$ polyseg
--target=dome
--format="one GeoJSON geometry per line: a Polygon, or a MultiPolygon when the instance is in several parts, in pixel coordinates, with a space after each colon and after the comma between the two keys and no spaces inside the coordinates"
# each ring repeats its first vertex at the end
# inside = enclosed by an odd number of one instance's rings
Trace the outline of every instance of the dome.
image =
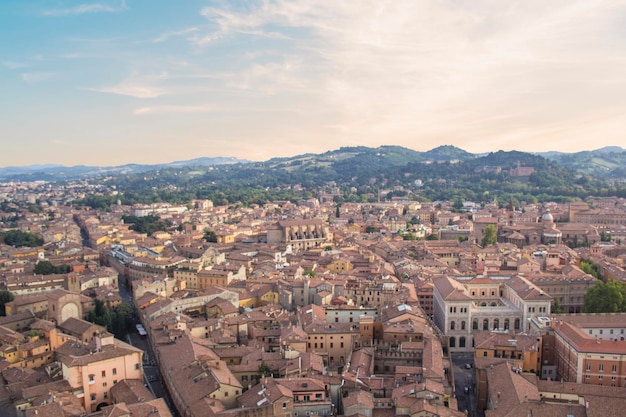
{"type": "Polygon", "coordinates": [[[542,222],[553,222],[554,220],[554,219],[548,208],[541,218],[542,222]]]}

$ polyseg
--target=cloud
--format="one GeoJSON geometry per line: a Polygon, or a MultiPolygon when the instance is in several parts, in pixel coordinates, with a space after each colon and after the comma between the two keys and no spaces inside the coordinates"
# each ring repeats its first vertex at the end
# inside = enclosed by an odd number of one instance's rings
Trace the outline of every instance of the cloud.
{"type": "Polygon", "coordinates": [[[55,76],[57,74],[50,72],[33,72],[31,73],[22,73],[20,76],[23,81],[27,83],[32,84],[38,83],[49,79],[55,76]]]}
{"type": "Polygon", "coordinates": [[[170,39],[170,38],[182,36],[190,34],[195,32],[198,31],[198,27],[189,27],[191,28],[184,29],[177,31],[175,31],[165,32],[159,35],[150,42],[157,43],[163,42],[165,41],[170,39]]]}
{"type": "Polygon", "coordinates": [[[626,93],[626,84],[614,81],[625,79],[618,73],[626,64],[626,36],[619,18],[626,13],[625,2],[572,0],[509,2],[478,1],[474,2],[416,2],[412,0],[321,2],[310,0],[270,0],[203,8],[200,14],[208,20],[210,31],[198,31],[193,41],[208,46],[249,39],[250,49],[237,49],[238,56],[252,56],[257,49],[271,49],[276,56],[263,56],[232,71],[223,81],[228,87],[253,93],[291,96],[295,103],[305,102],[318,107],[318,121],[332,130],[333,136],[329,143],[356,137],[370,143],[393,139],[409,144],[441,141],[447,137],[466,145],[470,137],[496,141],[505,134],[519,142],[540,136],[556,138],[554,125],[575,125],[580,115],[593,115],[610,105],[626,109],[621,99],[626,93]]]}
{"type": "Polygon", "coordinates": [[[169,93],[168,89],[159,85],[163,80],[167,80],[169,76],[167,72],[162,72],[155,75],[141,75],[135,74],[126,80],[112,86],[86,88],[86,90],[91,91],[121,95],[144,99],[149,99],[158,97],[169,93]]]}
{"type": "Polygon", "coordinates": [[[107,13],[124,11],[127,8],[124,0],[115,6],[101,3],[90,3],[80,4],[70,8],[54,9],[49,9],[42,12],[43,15],[48,16],[69,16],[87,14],[107,12],[107,13]]]}
{"type": "Polygon", "coordinates": [[[164,105],[160,106],[156,106],[144,107],[138,108],[133,111],[133,114],[138,115],[156,114],[179,113],[205,113],[218,111],[222,110],[218,106],[212,105],[164,105]]]}
{"type": "Polygon", "coordinates": [[[25,68],[30,66],[30,64],[25,62],[9,61],[3,61],[2,64],[5,67],[9,69],[18,69],[25,68]]]}

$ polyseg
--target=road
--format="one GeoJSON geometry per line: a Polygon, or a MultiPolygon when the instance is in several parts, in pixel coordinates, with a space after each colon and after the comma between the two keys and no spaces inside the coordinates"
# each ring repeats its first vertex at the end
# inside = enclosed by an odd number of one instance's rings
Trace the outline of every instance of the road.
{"type": "MultiPolygon", "coordinates": [[[[144,382],[156,398],[164,398],[173,416],[177,415],[174,409],[167,393],[162,383],[159,370],[151,350],[151,346],[145,336],[140,336],[135,330],[127,334],[127,342],[136,347],[144,350],[143,360],[144,382]]],[[[132,294],[127,284],[126,279],[119,279],[119,293],[124,302],[134,307],[132,294]]],[[[134,325],[139,323],[135,315],[134,317],[134,325]]]]}
{"type": "Polygon", "coordinates": [[[468,410],[468,417],[478,417],[479,415],[476,410],[475,385],[474,376],[473,357],[473,353],[463,353],[461,354],[452,354],[452,358],[455,384],[455,393],[457,400],[459,410],[462,411],[468,410]],[[468,364],[472,365],[470,369],[465,366],[468,364]],[[468,391],[466,394],[465,390],[466,386],[468,391]]]}

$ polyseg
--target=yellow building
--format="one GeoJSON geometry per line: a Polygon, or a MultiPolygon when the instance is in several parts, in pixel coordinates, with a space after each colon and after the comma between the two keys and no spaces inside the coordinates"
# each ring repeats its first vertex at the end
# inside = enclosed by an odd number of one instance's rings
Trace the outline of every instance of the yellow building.
{"type": "Polygon", "coordinates": [[[542,336],[531,336],[519,334],[513,334],[493,332],[481,332],[474,335],[475,351],[475,357],[504,358],[506,359],[522,372],[531,372],[539,374],[541,368],[542,336]]]}

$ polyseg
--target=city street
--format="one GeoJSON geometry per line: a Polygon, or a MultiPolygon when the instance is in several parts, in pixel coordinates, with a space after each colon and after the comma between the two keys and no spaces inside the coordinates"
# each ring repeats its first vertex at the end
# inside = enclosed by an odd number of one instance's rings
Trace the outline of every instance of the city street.
{"type": "Polygon", "coordinates": [[[460,354],[452,354],[452,358],[455,383],[455,393],[457,400],[459,410],[462,411],[468,410],[468,417],[474,417],[479,415],[476,411],[475,390],[473,359],[473,354],[469,353],[462,353],[460,354]],[[468,363],[472,368],[467,368],[468,363]]]}
{"type": "MultiPolygon", "coordinates": [[[[127,342],[136,347],[144,351],[143,359],[144,381],[150,391],[158,398],[164,398],[170,409],[173,415],[176,415],[161,380],[158,366],[154,360],[150,346],[146,337],[140,335],[135,331],[131,331],[127,336],[127,342]]],[[[124,302],[132,306],[134,305],[131,293],[126,285],[126,280],[120,277],[119,284],[119,292],[124,302]]],[[[136,319],[133,324],[137,324],[140,322],[136,319]]]]}

